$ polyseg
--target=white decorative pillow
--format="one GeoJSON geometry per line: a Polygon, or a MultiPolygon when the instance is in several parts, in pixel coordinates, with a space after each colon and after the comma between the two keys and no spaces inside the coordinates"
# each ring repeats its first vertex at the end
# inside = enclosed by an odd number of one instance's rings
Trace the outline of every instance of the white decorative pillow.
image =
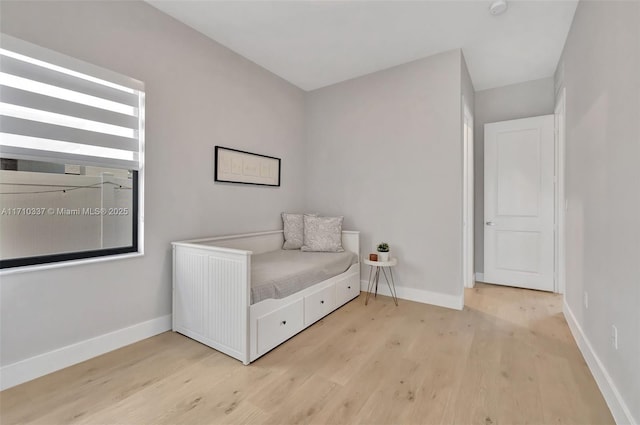
{"type": "Polygon", "coordinates": [[[324,217],[304,215],[303,221],[304,223],[304,243],[301,248],[302,251],[327,252],[344,252],[341,242],[342,238],[342,229],[343,217],[324,217]]]}
{"type": "Polygon", "coordinates": [[[300,249],[303,244],[303,214],[282,213],[283,226],[284,232],[284,240],[283,249],[290,250],[300,249]]]}

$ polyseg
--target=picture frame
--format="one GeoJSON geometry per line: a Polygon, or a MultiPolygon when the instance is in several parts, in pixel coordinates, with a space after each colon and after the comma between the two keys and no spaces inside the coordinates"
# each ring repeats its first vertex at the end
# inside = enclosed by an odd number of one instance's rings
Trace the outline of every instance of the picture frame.
{"type": "Polygon", "coordinates": [[[245,184],[264,186],[280,187],[281,181],[281,159],[279,158],[235,149],[221,146],[215,146],[214,163],[214,182],[245,184]]]}

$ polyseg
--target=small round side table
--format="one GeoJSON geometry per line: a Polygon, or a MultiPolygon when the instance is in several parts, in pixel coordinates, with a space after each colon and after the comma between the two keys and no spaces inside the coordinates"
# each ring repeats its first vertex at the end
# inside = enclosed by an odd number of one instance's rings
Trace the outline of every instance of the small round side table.
{"type": "Polygon", "coordinates": [[[377,296],[378,284],[381,269],[384,276],[393,299],[396,306],[398,306],[397,296],[395,289],[395,285],[392,271],[392,267],[397,266],[397,258],[392,258],[388,261],[372,261],[364,257],[363,261],[365,264],[370,266],[369,278],[367,292],[365,300],[365,304],[366,306],[370,295],[375,286],[374,298],[377,296]],[[386,267],[391,278],[390,282],[388,278],[384,267],[386,267]]]}

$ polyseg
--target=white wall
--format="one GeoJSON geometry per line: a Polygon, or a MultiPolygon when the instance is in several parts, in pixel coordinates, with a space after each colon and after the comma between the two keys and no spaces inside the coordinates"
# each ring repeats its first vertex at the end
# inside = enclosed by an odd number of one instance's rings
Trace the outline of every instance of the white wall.
{"type": "MultiPolygon", "coordinates": [[[[461,85],[462,95],[470,112],[474,115],[475,107],[475,92],[472,80],[468,70],[468,68],[463,54],[461,57],[461,85]]],[[[464,109],[462,112],[464,116],[464,109]]]]}
{"type": "Polygon", "coordinates": [[[65,346],[171,313],[171,258],[170,241],[205,236],[281,228],[280,214],[282,210],[304,210],[304,95],[302,91],[143,2],[24,2],[1,1],[0,24],[3,32],[146,82],[146,127],[145,256],[136,258],[1,276],[0,293],[0,358],[3,366],[65,346]],[[213,183],[213,147],[218,144],[282,158],[282,188],[273,188],[213,183]]]}
{"type": "MultiPolygon", "coordinates": [[[[306,98],[307,152],[307,199],[309,210],[324,214],[345,214],[345,228],[361,230],[362,253],[374,252],[376,243],[388,241],[393,256],[400,258],[396,273],[396,285],[400,287],[399,294],[411,294],[436,303],[442,299],[441,295],[462,298],[461,268],[462,143],[461,114],[461,51],[454,50],[310,92],[306,98]]],[[[368,276],[368,269],[363,268],[363,276],[368,276]]]]}
{"type": "Polygon", "coordinates": [[[474,155],[475,159],[474,167],[475,171],[475,198],[474,202],[475,216],[475,271],[482,273],[484,269],[484,124],[494,122],[544,115],[554,113],[554,81],[552,76],[548,78],[479,91],[475,93],[474,141],[475,147],[474,155]]]}
{"type": "Polygon", "coordinates": [[[579,2],[556,77],[557,85],[566,87],[566,193],[568,208],[566,215],[567,237],[566,254],[567,258],[566,277],[565,312],[585,355],[618,423],[640,422],[640,164],[640,2],[579,2]],[[612,345],[612,324],[618,327],[619,348],[615,350],[612,345]],[[583,296],[588,292],[588,308],[584,307],[583,296]],[[620,404],[616,399],[613,389],[618,391],[620,404]],[[598,357],[602,367],[592,360],[598,357]],[[609,380],[602,378],[608,374],[609,380]]]}

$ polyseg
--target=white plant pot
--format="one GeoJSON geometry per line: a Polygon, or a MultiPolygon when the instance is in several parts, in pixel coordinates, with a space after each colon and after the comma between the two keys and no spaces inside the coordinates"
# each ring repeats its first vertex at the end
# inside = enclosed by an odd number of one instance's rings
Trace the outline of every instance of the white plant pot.
{"type": "Polygon", "coordinates": [[[386,262],[389,261],[390,255],[390,253],[388,252],[378,252],[378,261],[382,262],[386,262]]]}

